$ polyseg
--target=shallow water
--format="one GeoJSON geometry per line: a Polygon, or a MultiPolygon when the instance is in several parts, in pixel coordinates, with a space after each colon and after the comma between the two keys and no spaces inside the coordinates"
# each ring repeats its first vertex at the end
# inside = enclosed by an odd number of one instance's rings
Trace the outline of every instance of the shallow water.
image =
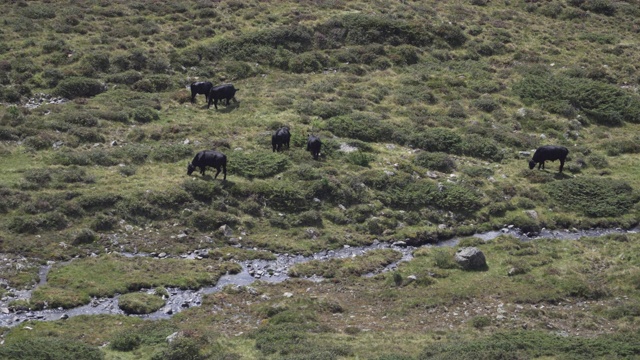
{"type": "MultiPolygon", "coordinates": [[[[228,285],[247,286],[258,280],[269,282],[281,282],[289,279],[288,272],[292,265],[313,260],[326,261],[332,259],[348,258],[358,256],[375,249],[392,249],[403,253],[401,260],[389,265],[377,272],[365,275],[372,276],[378,273],[396,269],[399,262],[410,261],[417,247],[405,246],[401,243],[392,244],[375,241],[371,245],[356,247],[346,245],[341,249],[321,251],[310,256],[283,254],[276,254],[276,260],[252,260],[239,262],[243,270],[237,274],[228,274],[221,277],[216,285],[195,290],[182,290],[175,288],[167,288],[169,295],[163,308],[149,315],[132,315],[147,319],[163,319],[191,307],[201,305],[203,295],[218,292],[228,285]]],[[[0,298],[0,326],[10,327],[29,320],[49,321],[81,315],[116,314],[125,314],[118,306],[118,297],[93,299],[90,304],[71,309],[49,309],[38,311],[26,311],[10,312],[8,305],[13,300],[30,298],[31,291],[13,291],[11,295],[0,298]]],[[[472,235],[486,241],[490,241],[503,234],[515,236],[524,241],[533,241],[537,239],[550,238],[566,240],[575,240],[585,236],[591,237],[617,233],[637,233],[639,229],[626,230],[618,229],[598,229],[574,231],[564,230],[543,230],[535,236],[528,236],[515,228],[505,228],[498,231],[493,231],[472,235]]],[[[433,245],[422,246],[456,246],[462,238],[453,238],[433,245]]],[[[45,284],[50,265],[42,267],[39,272],[40,276],[39,286],[45,284]]],[[[181,257],[192,259],[196,257],[195,252],[181,257]]],[[[151,256],[148,254],[122,254],[126,256],[151,256]]],[[[322,281],[322,278],[316,277],[309,279],[315,281],[322,281]]]]}

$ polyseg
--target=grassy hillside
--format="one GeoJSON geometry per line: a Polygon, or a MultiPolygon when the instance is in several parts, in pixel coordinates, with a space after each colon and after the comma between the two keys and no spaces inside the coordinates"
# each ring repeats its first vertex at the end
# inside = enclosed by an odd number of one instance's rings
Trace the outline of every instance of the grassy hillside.
{"type": "MultiPolygon", "coordinates": [[[[116,251],[179,254],[206,248],[221,259],[205,269],[228,269],[226,261],[271,256],[270,252],[303,254],[381,241],[420,245],[512,225],[532,234],[546,229],[634,228],[640,215],[640,144],[639,48],[640,4],[637,0],[460,1],[138,1],[21,1],[0,3],[0,246],[0,276],[9,288],[28,289],[36,284],[40,264],[76,258],[98,262],[106,278],[131,265],[106,254],[116,251]],[[228,181],[186,174],[187,164],[198,151],[214,147],[229,158],[228,181]],[[207,110],[202,94],[191,104],[188,83],[202,81],[235,84],[238,103],[207,110]],[[532,150],[543,144],[564,145],[571,151],[563,174],[557,173],[559,163],[548,163],[544,171],[527,169],[532,150]],[[290,150],[271,152],[270,133],[286,124],[293,134],[290,150]],[[313,132],[323,140],[322,157],[316,162],[305,149],[306,137],[313,132]],[[224,224],[233,229],[232,241],[218,229],[224,224]]],[[[318,284],[299,279],[276,285],[257,284],[258,293],[238,288],[206,297],[203,306],[156,323],[121,317],[75,317],[64,323],[31,324],[6,331],[6,350],[30,340],[30,349],[70,346],[87,358],[186,358],[189,351],[211,358],[377,358],[382,359],[451,358],[456,350],[465,356],[484,348],[487,358],[515,351],[504,344],[523,342],[516,359],[562,354],[580,358],[567,348],[589,348],[598,356],[637,357],[640,350],[619,345],[627,340],[638,344],[639,286],[638,236],[620,238],[534,245],[535,251],[519,244],[488,244],[490,271],[470,274],[449,265],[450,253],[428,249],[395,272],[365,279],[359,276],[395,260],[311,263],[297,269],[301,275],[330,274],[333,280],[318,284]],[[519,315],[496,322],[495,314],[466,310],[470,303],[478,308],[511,306],[519,315]],[[186,334],[179,346],[167,347],[163,338],[180,329],[186,334]],[[94,347],[108,342],[122,345],[96,351],[94,347]],[[283,291],[296,294],[292,299],[279,299],[283,291]],[[506,277],[512,267],[522,273],[506,277]],[[570,339],[553,334],[570,331],[570,339]]],[[[87,302],[87,280],[63,281],[40,288],[32,306],[87,302]]],[[[120,285],[105,294],[178,284],[194,287],[211,280],[140,278],[140,283],[120,285]]]]}

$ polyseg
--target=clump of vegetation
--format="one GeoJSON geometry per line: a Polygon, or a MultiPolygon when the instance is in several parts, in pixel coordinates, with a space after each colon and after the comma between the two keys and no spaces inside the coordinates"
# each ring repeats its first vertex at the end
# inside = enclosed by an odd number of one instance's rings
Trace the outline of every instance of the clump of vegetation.
{"type": "Polygon", "coordinates": [[[547,192],[560,206],[587,216],[596,217],[614,217],[626,214],[639,199],[638,195],[630,185],[623,181],[611,179],[581,177],[566,180],[561,182],[555,182],[546,187],[547,192]]]}
{"type": "Polygon", "coordinates": [[[165,302],[163,299],[156,295],[143,293],[130,293],[122,295],[118,298],[118,307],[128,314],[149,314],[158,310],[164,306],[165,302]]]}

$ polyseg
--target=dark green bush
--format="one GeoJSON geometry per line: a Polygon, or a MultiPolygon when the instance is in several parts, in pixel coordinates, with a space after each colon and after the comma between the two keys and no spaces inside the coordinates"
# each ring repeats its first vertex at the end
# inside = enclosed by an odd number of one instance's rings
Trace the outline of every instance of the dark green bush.
{"type": "Polygon", "coordinates": [[[142,107],[132,110],[131,117],[136,121],[142,123],[148,123],[155,120],[159,120],[159,115],[157,111],[149,107],[142,107]]]}
{"type": "Polygon", "coordinates": [[[182,336],[170,343],[168,349],[154,354],[151,360],[204,360],[208,357],[201,355],[200,350],[201,345],[193,338],[182,336]]]}
{"type": "Polygon", "coordinates": [[[231,155],[234,161],[229,163],[229,171],[237,175],[251,179],[256,178],[267,178],[273,176],[286,170],[289,164],[287,156],[281,153],[267,152],[269,153],[259,152],[236,151],[231,155]]]}
{"type": "Polygon", "coordinates": [[[526,74],[522,81],[513,86],[514,92],[526,103],[539,102],[549,110],[563,115],[569,105],[585,114],[591,119],[603,125],[619,125],[623,121],[635,123],[640,122],[640,97],[616,86],[593,80],[582,78],[570,78],[545,71],[536,71],[526,74]],[[558,102],[562,102],[563,106],[557,107],[558,102]]]}
{"type": "Polygon", "coordinates": [[[114,229],[118,223],[118,219],[114,216],[102,214],[97,214],[93,219],[90,225],[92,230],[97,231],[110,231],[114,229]]]}
{"type": "Polygon", "coordinates": [[[106,86],[98,80],[81,77],[71,77],[60,81],[53,92],[55,95],[71,99],[79,97],[92,97],[106,91],[106,86]]]}
{"type": "Polygon", "coordinates": [[[630,185],[623,181],[613,179],[599,178],[579,177],[551,183],[545,187],[551,198],[555,200],[561,207],[592,217],[617,217],[626,214],[640,198],[630,185]]]}
{"type": "Polygon", "coordinates": [[[25,233],[34,234],[41,231],[62,230],[68,226],[68,222],[65,216],[61,213],[55,211],[44,214],[29,216],[18,216],[11,219],[8,225],[9,230],[16,233],[25,233]]]}
{"type": "Polygon", "coordinates": [[[80,143],[104,143],[106,140],[103,134],[96,129],[75,128],[71,130],[70,129],[69,134],[77,137],[80,143]]]}
{"type": "MultiPolygon", "coordinates": [[[[217,196],[222,195],[222,187],[216,182],[204,181],[187,179],[182,184],[182,188],[194,198],[197,200],[205,202],[210,202],[217,196]]],[[[185,175],[186,173],[186,167],[185,169],[185,175]]]]}
{"type": "Polygon", "coordinates": [[[552,333],[536,331],[517,331],[513,332],[500,332],[487,337],[465,342],[456,341],[448,343],[429,344],[419,356],[418,360],[471,359],[528,359],[550,357],[558,357],[570,359],[615,358],[632,358],[640,350],[638,344],[638,335],[634,333],[627,333],[586,338],[582,337],[560,337],[552,333]]]}
{"type": "Polygon", "coordinates": [[[165,302],[161,297],[151,294],[142,293],[138,292],[139,293],[130,293],[121,295],[118,299],[118,307],[126,313],[129,314],[149,314],[158,310],[164,306],[165,302]]]}
{"type": "Polygon", "coordinates": [[[364,167],[369,167],[369,163],[373,161],[375,158],[373,155],[365,153],[361,151],[356,151],[354,152],[350,152],[345,155],[346,161],[352,164],[364,167]]]}
{"type": "Polygon", "coordinates": [[[411,140],[411,144],[418,148],[431,152],[442,152],[454,154],[458,154],[462,151],[463,138],[452,130],[445,128],[432,128],[423,132],[415,133],[411,140]]]}
{"type": "Polygon", "coordinates": [[[74,234],[73,240],[73,244],[75,245],[82,244],[89,244],[94,242],[98,239],[98,235],[93,231],[89,229],[84,228],[86,229],[81,229],[81,230],[74,234]]]}
{"type": "Polygon", "coordinates": [[[165,144],[164,146],[160,146],[155,148],[151,153],[151,158],[156,161],[172,163],[181,160],[191,157],[193,154],[193,150],[189,145],[179,144],[165,144]]]}
{"type": "Polygon", "coordinates": [[[246,190],[258,198],[259,200],[275,210],[292,213],[297,213],[303,211],[309,210],[311,204],[309,190],[303,182],[291,182],[283,179],[275,181],[257,181],[253,183],[251,187],[246,190]]]}
{"type": "Polygon", "coordinates": [[[142,340],[139,334],[131,330],[125,330],[117,333],[113,336],[110,342],[109,347],[114,350],[119,351],[132,351],[141,346],[142,340]]]}
{"type": "Polygon", "coordinates": [[[138,81],[142,80],[143,76],[141,73],[135,70],[130,70],[119,73],[110,75],[106,77],[106,81],[109,82],[120,84],[132,85],[138,81]]]}
{"type": "Polygon", "coordinates": [[[499,162],[503,159],[504,155],[503,151],[499,148],[493,139],[474,134],[466,136],[462,144],[462,154],[469,156],[489,160],[495,162],[499,162]]]}
{"type": "Polygon", "coordinates": [[[51,19],[56,17],[55,8],[46,4],[31,4],[20,11],[21,15],[22,15],[30,19],[51,19]]]}
{"type": "Polygon", "coordinates": [[[326,123],[327,129],[333,133],[343,137],[351,138],[369,142],[377,142],[386,141],[389,135],[392,131],[388,125],[383,122],[383,117],[377,114],[364,112],[355,112],[349,115],[332,117],[326,123]]]}
{"type": "Polygon", "coordinates": [[[211,210],[205,210],[192,214],[188,219],[189,225],[194,227],[201,231],[213,231],[219,229],[223,225],[235,226],[240,223],[240,220],[236,217],[226,212],[211,210]]]}
{"type": "Polygon", "coordinates": [[[103,360],[105,357],[103,352],[99,349],[78,341],[60,338],[43,336],[41,337],[26,337],[14,342],[9,342],[0,348],[0,358],[4,359],[21,360],[65,360],[69,359],[82,360],[103,360]]]}
{"type": "Polygon", "coordinates": [[[418,154],[412,161],[417,165],[428,169],[449,173],[456,169],[456,163],[448,154],[440,152],[431,152],[423,151],[418,154]]]}

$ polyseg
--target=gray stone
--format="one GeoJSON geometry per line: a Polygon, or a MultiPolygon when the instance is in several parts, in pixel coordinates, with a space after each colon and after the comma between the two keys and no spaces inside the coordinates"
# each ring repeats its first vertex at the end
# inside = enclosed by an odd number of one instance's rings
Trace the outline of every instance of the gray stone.
{"type": "Polygon", "coordinates": [[[478,248],[474,247],[466,247],[458,250],[455,255],[454,259],[463,269],[468,270],[478,270],[486,268],[486,259],[483,253],[478,248]]]}
{"type": "Polygon", "coordinates": [[[524,213],[529,217],[534,220],[538,220],[538,213],[534,210],[525,210],[524,213]]]}
{"type": "Polygon", "coordinates": [[[225,237],[229,237],[233,236],[233,231],[230,226],[226,225],[222,225],[219,229],[220,233],[221,231],[225,237]]]}

